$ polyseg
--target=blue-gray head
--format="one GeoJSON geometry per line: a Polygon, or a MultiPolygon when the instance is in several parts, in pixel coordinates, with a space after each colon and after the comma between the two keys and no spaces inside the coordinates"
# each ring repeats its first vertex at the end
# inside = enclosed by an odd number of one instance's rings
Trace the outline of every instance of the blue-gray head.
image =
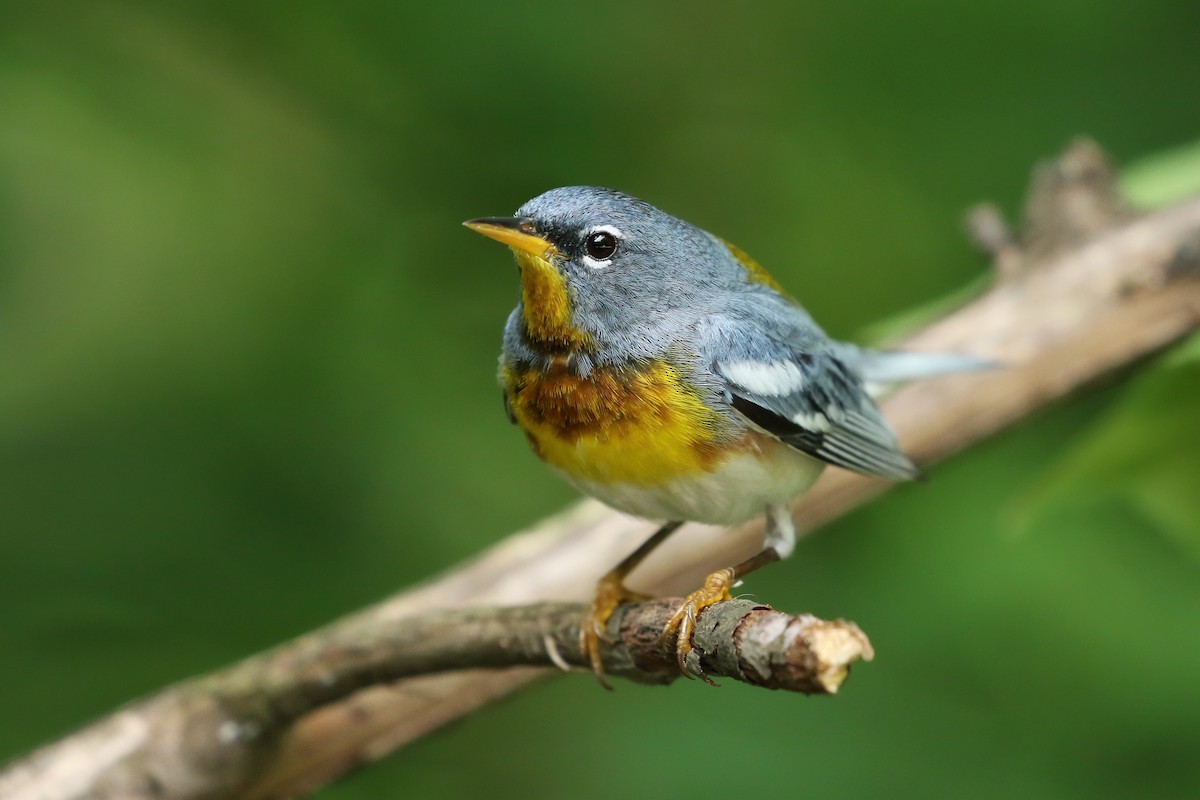
{"type": "Polygon", "coordinates": [[[565,187],[549,191],[522,205],[513,217],[481,218],[464,223],[472,229],[506,244],[515,252],[522,279],[522,313],[530,338],[556,348],[588,348],[662,315],[688,310],[699,314],[702,301],[755,279],[748,264],[739,260],[721,240],[634,197],[599,187],[565,187]]]}

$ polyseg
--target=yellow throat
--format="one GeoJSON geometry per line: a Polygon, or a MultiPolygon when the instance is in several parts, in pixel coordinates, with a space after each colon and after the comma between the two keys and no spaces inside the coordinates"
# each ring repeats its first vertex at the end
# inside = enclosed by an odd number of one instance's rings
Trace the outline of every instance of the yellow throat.
{"type": "Polygon", "coordinates": [[[576,328],[572,322],[570,288],[565,278],[557,267],[544,257],[513,247],[519,269],[522,287],[522,313],[530,336],[557,349],[591,349],[594,343],[588,334],[576,328]]]}

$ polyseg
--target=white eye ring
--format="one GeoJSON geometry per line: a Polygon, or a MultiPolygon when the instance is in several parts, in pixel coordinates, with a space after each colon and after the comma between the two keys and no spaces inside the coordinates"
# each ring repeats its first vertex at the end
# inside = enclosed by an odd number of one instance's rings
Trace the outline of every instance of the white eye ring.
{"type": "Polygon", "coordinates": [[[592,269],[602,269],[608,266],[620,243],[623,239],[623,234],[616,226],[602,225],[590,229],[584,237],[584,253],[581,258],[585,265],[592,269]],[[592,246],[593,240],[598,234],[605,235],[613,241],[598,243],[612,248],[605,257],[595,257],[587,252],[592,246]]]}

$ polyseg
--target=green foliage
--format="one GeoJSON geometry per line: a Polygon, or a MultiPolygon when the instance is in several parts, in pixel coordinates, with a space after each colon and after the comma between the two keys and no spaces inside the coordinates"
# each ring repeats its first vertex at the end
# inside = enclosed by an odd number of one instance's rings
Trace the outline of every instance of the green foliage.
{"type": "Polygon", "coordinates": [[[1143,209],[1153,208],[1177,201],[1194,194],[1200,183],[1200,141],[1144,158],[1124,175],[1123,189],[1135,207],[1143,209]]]}
{"type": "Polygon", "coordinates": [[[1114,517],[1140,519],[1148,530],[1163,536],[1191,559],[1200,561],[1200,428],[1196,425],[1200,399],[1200,336],[1196,336],[1131,379],[1119,399],[1086,431],[1036,477],[1035,488],[1021,506],[1017,518],[1019,527],[1045,534],[1062,527],[1086,530],[1104,525],[1114,517]]]}

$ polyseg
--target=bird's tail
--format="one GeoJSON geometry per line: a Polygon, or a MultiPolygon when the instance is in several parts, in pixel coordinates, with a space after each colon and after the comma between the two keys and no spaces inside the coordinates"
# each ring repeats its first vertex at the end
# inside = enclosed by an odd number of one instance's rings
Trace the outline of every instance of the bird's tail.
{"type": "Polygon", "coordinates": [[[873,396],[884,394],[895,384],[954,373],[993,369],[1001,366],[998,362],[956,353],[880,351],[861,348],[847,343],[838,343],[840,357],[856,369],[873,396]]]}

